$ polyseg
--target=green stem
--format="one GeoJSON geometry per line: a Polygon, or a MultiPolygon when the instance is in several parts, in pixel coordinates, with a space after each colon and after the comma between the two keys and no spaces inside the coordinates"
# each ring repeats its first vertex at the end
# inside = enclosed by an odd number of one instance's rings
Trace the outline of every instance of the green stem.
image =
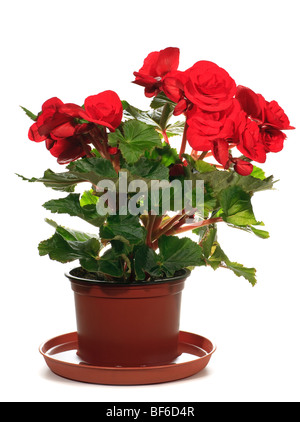
{"type": "Polygon", "coordinates": [[[181,158],[182,156],[185,152],[187,141],[186,134],[187,136],[187,132],[188,126],[186,121],[183,134],[181,147],[180,150],[179,157],[181,158]]]}
{"type": "Polygon", "coordinates": [[[94,155],[90,150],[85,141],[83,136],[81,134],[79,137],[80,143],[85,153],[88,158],[93,157],[94,155]]]}
{"type": "Polygon", "coordinates": [[[202,160],[207,156],[208,152],[209,151],[203,151],[201,155],[199,156],[198,160],[202,160]]]}
{"type": "Polygon", "coordinates": [[[163,108],[161,116],[159,123],[159,125],[163,132],[165,132],[168,120],[169,120],[171,114],[170,111],[171,111],[170,104],[168,103],[166,103],[163,108]]]}

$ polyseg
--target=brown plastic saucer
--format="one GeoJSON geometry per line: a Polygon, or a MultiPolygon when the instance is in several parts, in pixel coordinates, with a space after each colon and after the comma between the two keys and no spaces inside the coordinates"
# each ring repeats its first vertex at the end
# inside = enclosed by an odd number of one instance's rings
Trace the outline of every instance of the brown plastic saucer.
{"type": "Polygon", "coordinates": [[[199,335],[181,331],[179,335],[179,350],[181,354],[175,361],[170,364],[159,366],[119,367],[107,367],[93,366],[81,361],[77,354],[77,333],[74,332],[58,336],[47,341],[41,345],[39,349],[51,371],[56,374],[65,378],[83,382],[111,385],[133,385],[152,384],[173,381],[189,377],[203,370],[207,365],[216,348],[211,341],[199,335]]]}

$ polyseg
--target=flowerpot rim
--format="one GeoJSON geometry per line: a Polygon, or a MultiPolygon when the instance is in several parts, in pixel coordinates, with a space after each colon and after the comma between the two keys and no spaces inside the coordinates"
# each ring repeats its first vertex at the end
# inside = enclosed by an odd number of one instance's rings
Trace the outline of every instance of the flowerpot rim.
{"type": "Polygon", "coordinates": [[[136,281],[128,283],[104,280],[100,280],[88,279],[83,277],[79,277],[72,274],[72,270],[73,271],[83,268],[81,267],[75,267],[64,274],[70,281],[92,285],[97,285],[113,287],[124,287],[129,288],[127,287],[133,286],[131,287],[144,286],[143,287],[175,282],[183,280],[189,277],[191,273],[191,270],[184,268],[175,273],[179,273],[171,277],[159,278],[154,280],[146,281],[136,281]]]}

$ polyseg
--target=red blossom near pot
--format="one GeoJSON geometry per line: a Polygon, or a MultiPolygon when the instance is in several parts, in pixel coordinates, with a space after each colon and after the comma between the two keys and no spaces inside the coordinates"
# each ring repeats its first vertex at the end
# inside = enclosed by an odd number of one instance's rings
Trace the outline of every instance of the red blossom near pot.
{"type": "Polygon", "coordinates": [[[145,87],[145,93],[146,97],[152,97],[157,94],[161,91],[162,81],[165,76],[170,72],[177,70],[179,63],[179,50],[180,49],[176,48],[169,47],[163,50],[150,53],[145,59],[143,65],[138,72],[134,72],[134,76],[137,78],[133,82],[144,87],[145,87]]]}

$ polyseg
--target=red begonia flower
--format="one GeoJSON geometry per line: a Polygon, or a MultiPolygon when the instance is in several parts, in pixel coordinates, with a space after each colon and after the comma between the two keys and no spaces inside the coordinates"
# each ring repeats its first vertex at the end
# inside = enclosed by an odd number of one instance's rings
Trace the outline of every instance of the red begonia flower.
{"type": "Polygon", "coordinates": [[[236,98],[239,102],[242,108],[248,116],[257,121],[262,122],[264,121],[264,118],[266,102],[262,95],[258,94],[246,87],[239,85],[237,87],[236,98]]]}
{"type": "Polygon", "coordinates": [[[179,63],[179,53],[180,53],[178,48],[169,47],[165,49],[160,51],[156,51],[149,54],[144,61],[143,65],[138,72],[134,72],[135,80],[132,82],[145,88],[145,93],[146,97],[152,97],[158,94],[161,90],[162,79],[170,72],[177,70],[179,63]]]}
{"type": "Polygon", "coordinates": [[[266,160],[266,152],[263,144],[260,137],[260,131],[259,127],[255,121],[248,120],[245,126],[240,128],[240,142],[237,146],[237,149],[248,158],[252,160],[256,161],[263,164],[266,160]]]}
{"type": "Polygon", "coordinates": [[[260,133],[261,139],[262,142],[265,148],[266,152],[271,152],[275,153],[279,152],[283,149],[284,145],[284,142],[287,136],[281,131],[277,129],[273,128],[262,128],[260,133]]]}
{"type": "Polygon", "coordinates": [[[218,139],[214,141],[213,142],[212,150],[214,158],[215,158],[225,169],[228,168],[229,164],[229,148],[230,148],[229,144],[226,140],[222,139],[218,139]]]}
{"type": "Polygon", "coordinates": [[[40,142],[45,141],[46,147],[54,157],[56,157],[59,164],[65,164],[75,160],[85,155],[90,148],[86,139],[82,137],[83,133],[90,131],[89,124],[85,124],[78,123],[77,119],[82,118],[84,114],[84,110],[80,107],[74,104],[65,104],[59,99],[55,97],[48,100],[42,105],[42,109],[36,121],[31,127],[29,131],[29,139],[36,142],[40,142]]]}
{"type": "MultiPolygon", "coordinates": [[[[37,142],[45,141],[48,138],[56,137],[63,138],[73,136],[78,125],[74,117],[80,118],[79,112],[75,113],[73,109],[71,114],[69,113],[64,104],[60,99],[55,97],[48,100],[42,105],[42,109],[35,123],[30,127],[28,135],[30,140],[37,142]]],[[[80,108],[79,106],[73,105],[74,106],[80,108]]]]}
{"type": "Polygon", "coordinates": [[[163,78],[161,86],[162,90],[169,99],[174,102],[177,103],[174,109],[173,113],[176,117],[186,111],[189,107],[190,103],[185,96],[184,89],[185,73],[180,71],[174,71],[169,73],[163,78]]]}
{"type": "Polygon", "coordinates": [[[257,94],[253,91],[246,87],[242,86],[238,86],[237,89],[236,97],[240,104],[242,108],[246,113],[249,117],[256,121],[260,124],[264,126],[269,126],[277,129],[284,130],[295,129],[290,124],[289,120],[283,109],[282,109],[276,101],[267,102],[261,94],[257,94]]]}
{"type": "Polygon", "coordinates": [[[226,110],[212,112],[204,111],[195,106],[187,112],[187,122],[188,126],[187,135],[187,139],[194,150],[200,151],[204,151],[202,148],[207,141],[213,141],[217,139],[231,139],[234,143],[237,139],[236,131],[240,123],[240,114],[244,114],[241,109],[238,102],[234,99],[231,106],[226,110]]]}
{"type": "Polygon", "coordinates": [[[284,112],[283,110],[276,101],[266,102],[265,115],[265,123],[275,128],[283,130],[296,129],[292,126],[290,126],[290,122],[287,116],[284,112]]]}
{"type": "Polygon", "coordinates": [[[189,69],[185,73],[185,84],[184,88],[185,96],[194,104],[203,110],[208,111],[219,111],[227,109],[232,103],[233,98],[236,92],[236,86],[235,82],[226,71],[218,66],[214,63],[207,61],[200,61],[196,63],[189,69]]]}
{"type": "MultiPolygon", "coordinates": [[[[84,149],[82,143],[79,137],[81,135],[76,135],[71,137],[53,141],[52,145],[48,144],[49,150],[52,155],[57,158],[57,162],[60,164],[66,164],[76,160],[86,155],[86,149],[90,150],[91,149],[89,145],[86,145],[84,149]]],[[[46,145],[47,147],[47,142],[46,145]]]]}
{"type": "Polygon", "coordinates": [[[86,117],[82,117],[89,121],[106,127],[113,131],[120,125],[122,118],[123,113],[123,109],[121,101],[118,95],[113,91],[107,90],[96,95],[90,96],[86,98],[84,104],[85,112],[82,116],[86,117]]]}
{"type": "Polygon", "coordinates": [[[253,170],[253,165],[250,163],[244,160],[240,159],[234,159],[232,160],[235,164],[234,165],[234,170],[239,174],[243,176],[247,176],[251,174],[253,170]]]}
{"type": "Polygon", "coordinates": [[[164,78],[162,82],[162,89],[163,91],[170,100],[176,103],[178,103],[183,97],[184,99],[184,72],[179,71],[177,70],[178,71],[173,71],[168,73],[164,78]]]}

